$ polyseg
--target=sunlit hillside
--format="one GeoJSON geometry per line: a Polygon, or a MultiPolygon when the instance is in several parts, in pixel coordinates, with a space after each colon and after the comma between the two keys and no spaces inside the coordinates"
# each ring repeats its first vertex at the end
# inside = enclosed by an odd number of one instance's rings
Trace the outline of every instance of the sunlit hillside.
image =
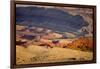
{"type": "Polygon", "coordinates": [[[56,62],[60,62],[75,61],[83,61],[92,60],[93,59],[93,55],[92,57],[93,53],[91,52],[85,52],[77,50],[62,48],[56,47],[52,48],[48,48],[47,50],[47,48],[34,45],[30,46],[29,46],[26,48],[22,46],[16,46],[16,58],[17,62],[15,63],[20,64],[29,64],[33,63],[31,64],[36,63],[48,63],[52,62],[51,63],[56,62]]]}

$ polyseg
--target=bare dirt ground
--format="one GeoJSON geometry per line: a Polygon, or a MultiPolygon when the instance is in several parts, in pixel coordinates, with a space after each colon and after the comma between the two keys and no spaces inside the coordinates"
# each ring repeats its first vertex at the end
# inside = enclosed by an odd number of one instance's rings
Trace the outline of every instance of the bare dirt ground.
{"type": "Polygon", "coordinates": [[[16,49],[16,62],[17,60],[16,64],[27,64],[42,63],[47,63],[60,62],[75,61],[83,61],[92,60],[93,58],[93,53],[91,52],[87,52],[76,50],[65,48],[56,47],[52,48],[47,48],[39,46],[33,45],[29,46],[26,48],[22,46],[18,46],[17,44],[16,49]]]}

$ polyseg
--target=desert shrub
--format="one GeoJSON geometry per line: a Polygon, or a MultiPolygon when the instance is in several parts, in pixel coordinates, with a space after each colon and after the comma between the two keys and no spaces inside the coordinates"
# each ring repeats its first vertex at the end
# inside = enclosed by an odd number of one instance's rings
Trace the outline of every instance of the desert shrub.
{"type": "Polygon", "coordinates": [[[39,45],[39,46],[43,46],[49,48],[47,47],[53,48],[51,45],[44,43],[39,45]]]}
{"type": "Polygon", "coordinates": [[[84,51],[92,51],[93,47],[93,42],[92,38],[90,38],[86,37],[88,38],[84,37],[85,38],[82,37],[80,38],[79,38],[71,43],[70,43],[66,46],[69,48],[76,49],[84,51]]]}

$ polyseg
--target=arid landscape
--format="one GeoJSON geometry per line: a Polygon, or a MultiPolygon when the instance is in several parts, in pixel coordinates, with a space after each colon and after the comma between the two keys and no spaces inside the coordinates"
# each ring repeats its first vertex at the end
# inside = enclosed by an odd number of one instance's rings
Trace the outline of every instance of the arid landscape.
{"type": "Polygon", "coordinates": [[[72,8],[66,7],[62,8],[58,7],[46,7],[24,6],[25,7],[17,5],[16,8],[16,63],[17,65],[22,64],[28,64],[45,63],[50,63],[61,62],[78,61],[85,61],[92,60],[93,58],[93,35],[92,19],[92,10],[87,8],[85,9],[79,8],[72,8]],[[57,17],[60,16],[62,17],[57,17]],[[72,10],[74,11],[71,11],[72,10]]]}

